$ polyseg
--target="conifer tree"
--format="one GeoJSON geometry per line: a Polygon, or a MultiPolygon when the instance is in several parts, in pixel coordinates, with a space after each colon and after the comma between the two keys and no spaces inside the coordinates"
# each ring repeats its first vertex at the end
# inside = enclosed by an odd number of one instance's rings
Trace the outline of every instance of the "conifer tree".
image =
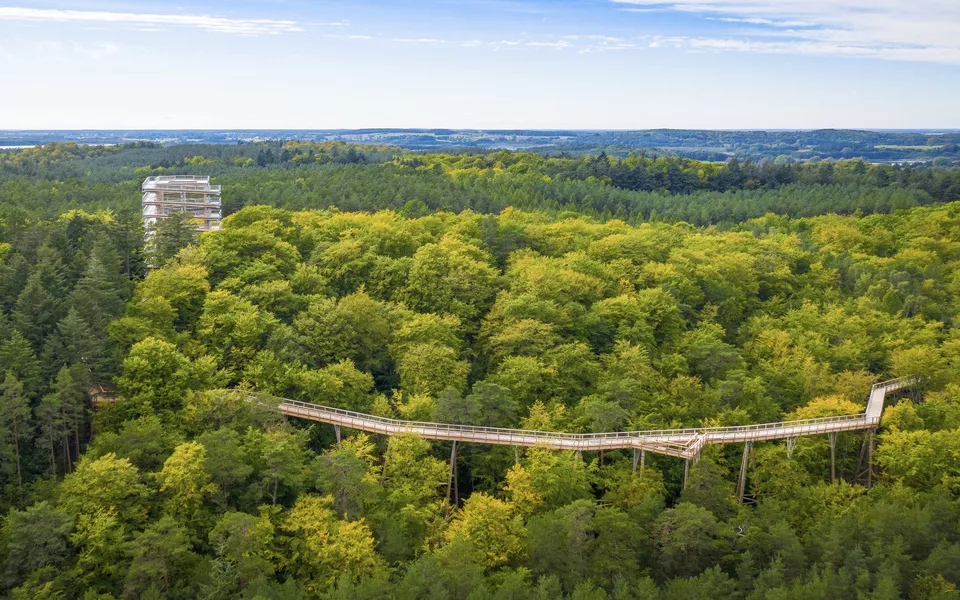
{"type": "Polygon", "coordinates": [[[57,251],[48,246],[43,246],[38,253],[38,260],[15,304],[13,314],[13,322],[31,344],[35,350],[41,348],[44,338],[55,330],[56,324],[63,315],[63,305],[61,301],[64,285],[61,260],[57,251]]]}
{"type": "Polygon", "coordinates": [[[14,330],[10,336],[0,347],[0,364],[17,378],[23,386],[27,395],[31,396],[39,392],[41,387],[40,364],[28,341],[18,330],[14,330]]]}
{"type": "Polygon", "coordinates": [[[0,418],[3,424],[5,433],[10,435],[13,445],[16,468],[18,488],[22,488],[23,484],[22,462],[23,442],[30,437],[30,410],[28,400],[22,385],[9,370],[0,388],[0,418]]]}

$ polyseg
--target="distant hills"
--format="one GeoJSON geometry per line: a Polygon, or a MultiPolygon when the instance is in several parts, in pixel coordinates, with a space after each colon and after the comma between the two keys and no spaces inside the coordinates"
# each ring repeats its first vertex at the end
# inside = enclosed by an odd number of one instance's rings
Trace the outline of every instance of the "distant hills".
{"type": "Polygon", "coordinates": [[[871,162],[894,162],[948,164],[960,163],[960,130],[873,131],[832,129],[799,131],[771,130],[696,130],[662,129],[628,131],[606,130],[507,130],[372,128],[368,129],[292,130],[275,129],[195,130],[0,130],[0,147],[23,146],[69,141],[87,144],[114,144],[140,140],[171,144],[209,143],[232,144],[266,140],[341,141],[392,146],[414,151],[512,149],[530,150],[546,154],[596,154],[604,152],[610,155],[624,156],[634,153],[685,157],[709,161],[725,161],[734,156],[742,160],[796,162],[860,158],[871,162]]]}

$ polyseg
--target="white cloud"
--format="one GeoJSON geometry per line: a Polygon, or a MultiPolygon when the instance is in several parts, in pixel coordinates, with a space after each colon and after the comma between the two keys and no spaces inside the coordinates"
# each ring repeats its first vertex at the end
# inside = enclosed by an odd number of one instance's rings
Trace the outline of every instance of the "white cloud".
{"type": "Polygon", "coordinates": [[[483,42],[480,40],[468,40],[461,43],[460,44],[461,47],[477,47],[483,45],[483,42]]]}
{"type": "Polygon", "coordinates": [[[360,40],[367,40],[374,39],[374,36],[369,35],[357,34],[344,35],[342,34],[323,34],[323,37],[337,39],[360,40]]]}
{"type": "MultiPolygon", "coordinates": [[[[728,50],[854,56],[960,64],[960,1],[951,0],[666,0],[610,0],[616,3],[629,6],[628,10],[671,10],[703,14],[715,20],[757,26],[737,34],[738,40],[720,39],[697,42],[717,50],[728,50]],[[766,38],[779,38],[776,42],[766,38]]],[[[691,47],[695,47],[691,38],[686,38],[691,47]]]]}
{"type": "Polygon", "coordinates": [[[0,20],[51,22],[105,23],[155,26],[165,25],[191,27],[211,32],[250,35],[273,34],[304,31],[296,22],[289,20],[259,19],[237,19],[205,15],[179,14],[160,14],[48,9],[39,9],[15,7],[0,7],[0,20]]]}
{"type": "Polygon", "coordinates": [[[393,38],[394,42],[404,43],[423,44],[433,45],[444,44],[446,43],[446,40],[433,38],[393,38]]]}
{"type": "Polygon", "coordinates": [[[552,48],[560,50],[574,46],[573,44],[565,40],[561,40],[559,41],[531,41],[524,44],[525,46],[534,47],[541,47],[552,48]]]}

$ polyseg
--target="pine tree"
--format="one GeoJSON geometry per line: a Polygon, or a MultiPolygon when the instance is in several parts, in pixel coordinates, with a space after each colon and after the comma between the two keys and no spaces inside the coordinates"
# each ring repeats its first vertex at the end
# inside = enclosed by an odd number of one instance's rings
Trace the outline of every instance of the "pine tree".
{"type": "Polygon", "coordinates": [[[49,246],[43,246],[38,253],[38,261],[27,280],[26,285],[18,296],[13,313],[13,322],[36,350],[42,346],[43,339],[55,329],[57,323],[63,315],[63,304],[60,299],[64,286],[61,261],[58,252],[49,246]]]}
{"type": "Polygon", "coordinates": [[[89,381],[88,370],[82,365],[74,365],[61,368],[57,376],[54,388],[59,397],[62,421],[61,428],[64,438],[67,469],[71,468],[73,462],[79,459],[81,450],[80,435],[86,428],[88,413],[88,399],[89,381]]]}
{"type": "Polygon", "coordinates": [[[174,213],[161,220],[156,229],[152,251],[152,264],[158,267],[163,265],[183,248],[196,241],[197,232],[189,213],[174,213]]]}
{"type": "Polygon", "coordinates": [[[53,379],[61,368],[76,364],[81,364],[91,369],[99,367],[103,357],[103,344],[105,336],[105,331],[96,334],[82,317],[76,308],[71,308],[66,316],[60,322],[55,333],[48,337],[44,346],[43,357],[43,366],[47,380],[53,379]]]}
{"type": "Polygon", "coordinates": [[[0,345],[0,364],[8,371],[13,373],[23,386],[27,395],[32,396],[38,393],[41,387],[40,364],[32,348],[27,340],[18,330],[14,330],[7,341],[0,345]]]}
{"type": "Polygon", "coordinates": [[[0,414],[5,430],[9,431],[12,437],[16,467],[18,487],[22,489],[23,482],[22,465],[22,449],[24,440],[30,437],[30,411],[28,399],[24,392],[23,386],[9,370],[0,389],[0,414]]]}
{"type": "Polygon", "coordinates": [[[121,273],[120,260],[114,247],[105,239],[99,239],[93,248],[85,270],[72,295],[71,301],[72,305],[97,336],[105,336],[106,328],[109,322],[121,316],[123,312],[125,300],[129,297],[129,285],[121,273]]]}
{"type": "Polygon", "coordinates": [[[48,456],[51,476],[57,476],[56,457],[56,446],[62,435],[62,414],[60,396],[55,393],[45,395],[35,410],[35,417],[38,427],[39,435],[34,439],[39,451],[48,456]]]}
{"type": "Polygon", "coordinates": [[[144,231],[142,219],[138,213],[131,211],[121,211],[108,227],[107,236],[113,240],[121,269],[128,281],[143,275],[145,266],[144,255],[144,231]]]}

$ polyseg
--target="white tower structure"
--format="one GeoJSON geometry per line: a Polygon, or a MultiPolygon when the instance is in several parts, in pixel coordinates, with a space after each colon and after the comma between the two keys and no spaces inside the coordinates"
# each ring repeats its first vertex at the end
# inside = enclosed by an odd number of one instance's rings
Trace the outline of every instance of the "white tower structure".
{"type": "Polygon", "coordinates": [[[221,213],[221,186],[211,186],[209,177],[177,175],[179,176],[150,176],[142,183],[142,215],[147,239],[153,238],[159,221],[174,213],[188,213],[200,232],[220,229],[221,213]]]}

